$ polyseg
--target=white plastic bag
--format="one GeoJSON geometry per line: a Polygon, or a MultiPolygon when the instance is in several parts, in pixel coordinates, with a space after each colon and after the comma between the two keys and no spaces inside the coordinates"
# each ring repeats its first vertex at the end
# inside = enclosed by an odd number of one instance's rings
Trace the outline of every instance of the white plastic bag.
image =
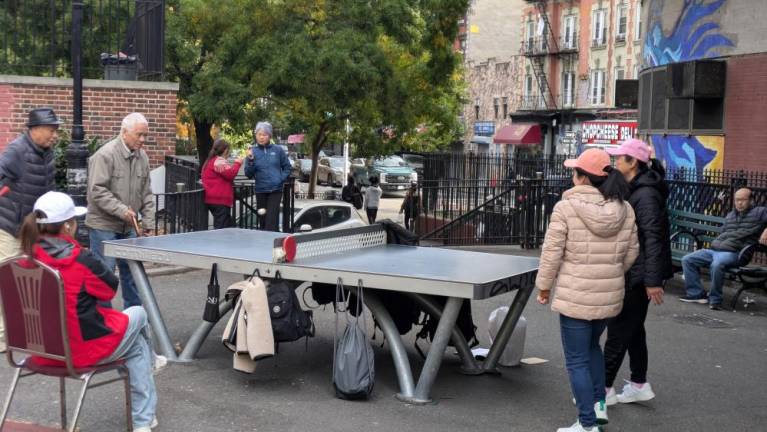
{"type": "MultiPolygon", "coordinates": [[[[502,366],[518,366],[524,354],[524,346],[526,335],[526,319],[521,315],[516,326],[507,344],[504,348],[498,362],[502,366]]],[[[488,331],[491,343],[493,342],[509,310],[505,305],[492,311],[489,317],[488,324],[488,331]]]]}

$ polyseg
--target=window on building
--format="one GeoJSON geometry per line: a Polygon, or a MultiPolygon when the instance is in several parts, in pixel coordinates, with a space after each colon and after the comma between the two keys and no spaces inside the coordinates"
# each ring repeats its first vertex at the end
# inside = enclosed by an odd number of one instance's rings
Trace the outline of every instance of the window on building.
{"type": "Polygon", "coordinates": [[[535,21],[529,20],[526,24],[526,51],[533,51],[535,42],[535,21]]]}
{"type": "Polygon", "coordinates": [[[563,47],[566,49],[575,49],[577,46],[577,15],[568,15],[564,17],[563,38],[563,47]]]}
{"type": "Polygon", "coordinates": [[[535,105],[534,101],[533,90],[533,81],[534,77],[528,72],[525,78],[524,92],[523,99],[523,105],[527,108],[533,107],[535,105]]]}
{"type": "Polygon", "coordinates": [[[616,14],[616,42],[625,41],[626,39],[628,20],[628,7],[625,3],[618,6],[616,14]]]}
{"type": "Polygon", "coordinates": [[[475,119],[479,120],[480,104],[479,98],[476,98],[475,101],[475,107],[474,105],[475,113],[475,119]]]}
{"type": "Polygon", "coordinates": [[[494,118],[497,119],[498,119],[499,115],[499,98],[495,98],[493,99],[494,113],[494,118]]]}
{"type": "Polygon", "coordinates": [[[606,12],[604,9],[600,9],[593,12],[592,35],[592,46],[596,47],[600,47],[606,45],[606,21],[605,23],[606,12]]]}
{"type": "Polygon", "coordinates": [[[504,119],[507,118],[508,114],[508,97],[503,97],[502,99],[503,117],[504,119]]]}
{"type": "Polygon", "coordinates": [[[623,67],[616,67],[614,71],[614,76],[616,80],[620,80],[624,79],[625,75],[625,71],[623,67]]]}
{"type": "Polygon", "coordinates": [[[574,94],[575,76],[575,72],[569,71],[571,72],[564,72],[562,78],[562,103],[563,107],[572,107],[574,104],[574,94]]]}
{"type": "Polygon", "coordinates": [[[633,75],[634,79],[639,79],[639,75],[641,68],[640,70],[640,66],[638,63],[634,65],[634,71],[633,75]]]}
{"type": "Polygon", "coordinates": [[[635,34],[634,40],[640,40],[642,35],[641,24],[641,3],[637,2],[635,6],[635,15],[634,36],[635,34]]]}
{"type": "Polygon", "coordinates": [[[590,83],[590,89],[589,93],[590,97],[590,103],[593,105],[601,105],[605,103],[605,71],[601,69],[596,69],[591,72],[590,83]]]}

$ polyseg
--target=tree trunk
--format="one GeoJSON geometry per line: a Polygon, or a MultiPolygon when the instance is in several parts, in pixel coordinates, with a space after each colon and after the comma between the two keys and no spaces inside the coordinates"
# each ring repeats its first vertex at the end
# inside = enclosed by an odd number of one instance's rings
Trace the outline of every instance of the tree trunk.
{"type": "Polygon", "coordinates": [[[311,149],[312,166],[311,173],[309,180],[308,196],[313,199],[315,191],[317,182],[318,164],[318,156],[320,150],[326,141],[327,137],[327,123],[322,123],[318,132],[312,140],[311,149]]]}
{"type": "Polygon", "coordinates": [[[212,122],[194,119],[195,132],[197,153],[198,153],[198,158],[200,162],[199,167],[202,168],[212,147],[211,129],[213,125],[212,122]]]}

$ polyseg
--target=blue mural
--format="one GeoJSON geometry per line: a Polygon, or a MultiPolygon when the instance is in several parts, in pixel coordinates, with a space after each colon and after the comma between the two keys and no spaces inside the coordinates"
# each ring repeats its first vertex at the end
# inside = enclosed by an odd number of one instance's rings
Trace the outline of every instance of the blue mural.
{"type": "Polygon", "coordinates": [[[689,170],[700,172],[705,169],[722,169],[724,137],[720,136],[701,136],[669,135],[665,137],[661,135],[651,135],[651,141],[657,159],[664,161],[667,169],[673,170],[683,168],[689,170]]]}
{"type": "Polygon", "coordinates": [[[712,17],[728,0],[681,0],[684,2],[681,12],[669,34],[663,34],[662,19],[666,0],[656,0],[651,7],[650,18],[646,35],[643,53],[645,65],[650,67],[698,59],[715,57],[723,54],[723,50],[735,47],[733,40],[722,34],[720,25],[716,22],[716,17],[712,17]]]}

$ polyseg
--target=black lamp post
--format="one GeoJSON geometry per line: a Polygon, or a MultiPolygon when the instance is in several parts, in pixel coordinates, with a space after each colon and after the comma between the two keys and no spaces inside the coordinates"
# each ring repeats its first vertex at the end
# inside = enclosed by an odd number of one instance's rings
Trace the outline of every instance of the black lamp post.
{"type": "MultiPolygon", "coordinates": [[[[84,143],[85,134],[82,122],[82,36],[83,4],[82,0],[74,0],[72,4],[72,32],[71,55],[73,86],[72,100],[73,104],[73,112],[71,142],[66,151],[67,171],[67,192],[77,205],[86,205],[87,179],[87,168],[88,150],[84,143]]],[[[83,244],[88,244],[88,235],[84,223],[79,223],[76,238],[83,244]]]]}
{"type": "Polygon", "coordinates": [[[83,4],[82,0],[74,0],[72,4],[72,34],[71,53],[73,88],[73,113],[71,142],[66,151],[67,171],[67,192],[78,205],[84,205],[86,200],[87,178],[87,166],[88,150],[84,143],[85,132],[82,123],[82,48],[81,44],[82,34],[83,4]]]}

